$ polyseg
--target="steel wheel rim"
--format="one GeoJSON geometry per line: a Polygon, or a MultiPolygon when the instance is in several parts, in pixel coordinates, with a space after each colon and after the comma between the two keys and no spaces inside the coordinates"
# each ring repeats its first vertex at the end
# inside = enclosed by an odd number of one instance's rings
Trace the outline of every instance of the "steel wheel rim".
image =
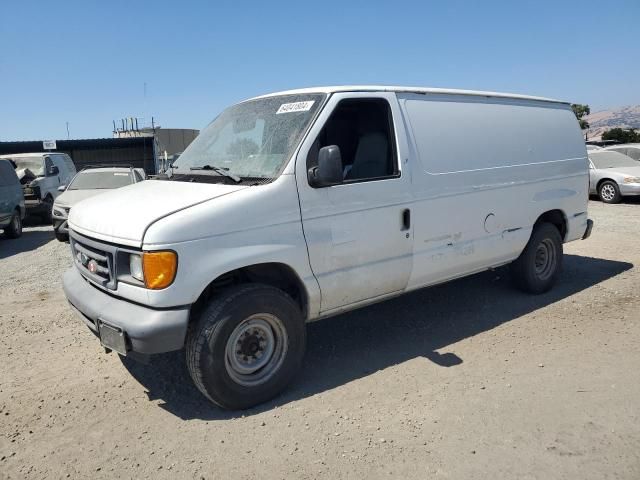
{"type": "Polygon", "coordinates": [[[288,347],[288,337],[283,324],[276,316],[265,313],[260,313],[251,316],[242,321],[234,330],[228,338],[225,350],[225,369],[233,381],[244,386],[255,386],[267,382],[280,368],[285,358],[288,347]]]}
{"type": "Polygon", "coordinates": [[[615,190],[613,186],[609,184],[605,184],[601,189],[601,194],[602,198],[608,201],[610,201],[614,199],[615,195],[615,190]]]}
{"type": "Polygon", "coordinates": [[[21,229],[21,221],[19,215],[14,215],[12,223],[13,223],[13,229],[16,233],[20,233],[21,229]]]}
{"type": "Polygon", "coordinates": [[[545,238],[537,247],[535,255],[535,273],[537,278],[541,280],[547,280],[554,273],[557,261],[557,256],[555,246],[551,239],[545,238]]]}

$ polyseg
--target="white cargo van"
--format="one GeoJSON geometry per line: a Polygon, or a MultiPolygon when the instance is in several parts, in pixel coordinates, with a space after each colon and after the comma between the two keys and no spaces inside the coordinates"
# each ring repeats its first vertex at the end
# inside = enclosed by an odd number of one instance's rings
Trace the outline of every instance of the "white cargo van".
{"type": "Polygon", "coordinates": [[[204,129],[164,176],[85,200],[68,217],[74,266],[63,276],[66,296],[107,350],[125,355],[152,354],[184,348],[191,377],[204,396],[225,408],[245,408],[269,399],[282,390],[300,367],[305,349],[305,323],[418,289],[509,263],[516,286],[533,294],[548,291],[556,281],[562,263],[563,243],[588,237],[593,223],[587,218],[588,159],[577,121],[568,103],[519,95],[421,88],[352,86],[295,90],[251,99],[229,108],[204,129]]]}

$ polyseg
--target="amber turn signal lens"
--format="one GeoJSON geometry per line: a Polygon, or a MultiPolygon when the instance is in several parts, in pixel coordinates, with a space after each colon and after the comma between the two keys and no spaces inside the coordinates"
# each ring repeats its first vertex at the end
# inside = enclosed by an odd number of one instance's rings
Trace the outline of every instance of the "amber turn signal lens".
{"type": "Polygon", "coordinates": [[[145,286],[150,289],[162,289],[168,287],[173,281],[175,277],[177,269],[177,256],[175,252],[169,251],[157,251],[155,252],[144,252],[142,256],[145,286]]]}

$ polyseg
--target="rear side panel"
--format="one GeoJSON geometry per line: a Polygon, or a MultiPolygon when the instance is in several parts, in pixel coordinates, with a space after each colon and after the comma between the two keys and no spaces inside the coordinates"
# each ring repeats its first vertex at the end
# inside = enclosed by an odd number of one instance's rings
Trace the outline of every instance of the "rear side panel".
{"type": "Polygon", "coordinates": [[[585,146],[575,117],[568,105],[535,101],[464,96],[399,94],[399,101],[412,138],[412,184],[415,198],[414,215],[414,245],[415,261],[409,289],[445,280],[508,262],[516,258],[524,248],[537,218],[546,211],[560,209],[568,222],[567,241],[580,238],[586,227],[588,168],[585,146]]]}

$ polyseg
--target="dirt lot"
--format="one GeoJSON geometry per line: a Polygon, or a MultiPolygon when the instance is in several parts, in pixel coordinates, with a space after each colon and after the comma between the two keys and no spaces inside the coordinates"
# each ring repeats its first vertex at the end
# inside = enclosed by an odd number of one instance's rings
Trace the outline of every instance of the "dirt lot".
{"type": "Polygon", "coordinates": [[[96,339],[68,308],[60,287],[61,274],[70,262],[68,246],[55,241],[50,227],[29,227],[21,240],[0,240],[0,477],[5,478],[280,478],[577,478],[640,478],[640,203],[610,206],[590,202],[590,215],[596,223],[592,238],[565,246],[565,269],[560,283],[554,291],[536,298],[513,290],[503,269],[443,285],[310,326],[305,367],[295,384],[277,400],[240,414],[222,411],[208,404],[189,382],[181,353],[164,355],[146,366],[105,354],[96,339]]]}

